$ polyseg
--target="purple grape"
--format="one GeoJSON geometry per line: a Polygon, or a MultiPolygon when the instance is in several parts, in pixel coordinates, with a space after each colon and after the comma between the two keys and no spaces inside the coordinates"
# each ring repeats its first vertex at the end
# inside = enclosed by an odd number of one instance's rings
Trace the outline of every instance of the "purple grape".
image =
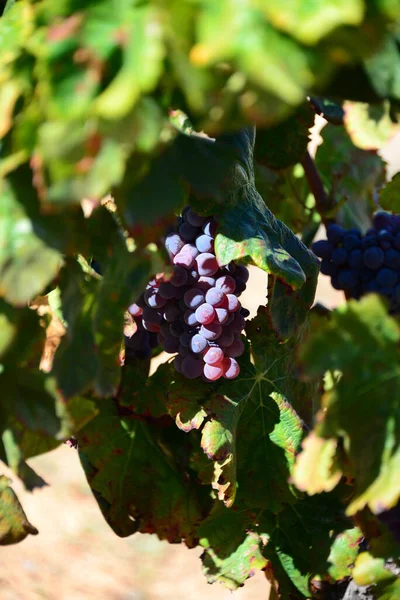
{"type": "Polygon", "coordinates": [[[147,306],[143,310],[142,320],[151,323],[155,324],[160,325],[162,320],[162,314],[158,311],[147,306]]]}
{"type": "Polygon", "coordinates": [[[373,222],[374,228],[378,230],[387,229],[392,229],[393,227],[393,217],[394,216],[389,213],[382,211],[380,211],[375,214],[373,218],[373,222]]]}
{"type": "Polygon", "coordinates": [[[337,270],[337,267],[332,262],[325,259],[324,258],[320,264],[320,269],[321,273],[330,277],[331,277],[336,274],[337,270]]]}
{"type": "Polygon", "coordinates": [[[156,333],[160,332],[160,325],[157,324],[149,321],[142,320],[142,322],[143,326],[146,331],[156,333]]]}
{"type": "Polygon", "coordinates": [[[210,288],[207,292],[205,298],[207,303],[216,308],[221,306],[224,305],[225,301],[226,301],[226,297],[225,293],[221,289],[214,287],[215,288],[210,288]]]}
{"type": "Polygon", "coordinates": [[[236,378],[239,374],[240,373],[240,369],[239,365],[235,359],[231,357],[227,357],[223,360],[222,364],[223,372],[223,377],[227,379],[232,379],[236,378]]]}
{"type": "Polygon", "coordinates": [[[181,335],[185,332],[185,328],[184,324],[180,321],[174,321],[169,327],[169,333],[173,336],[179,339],[181,335]]]}
{"type": "Polygon", "coordinates": [[[222,326],[217,323],[210,323],[206,325],[202,325],[199,332],[205,339],[213,341],[217,339],[218,339],[222,332],[222,326]]]}
{"type": "Polygon", "coordinates": [[[204,363],[201,359],[197,359],[191,356],[188,356],[183,359],[181,367],[182,373],[186,378],[190,379],[194,379],[201,376],[203,372],[203,367],[204,363]]]}
{"type": "Polygon", "coordinates": [[[206,292],[207,291],[212,288],[215,287],[215,279],[212,277],[203,276],[199,278],[198,282],[197,287],[206,292]]]}
{"type": "Polygon", "coordinates": [[[197,237],[196,240],[196,246],[200,253],[213,252],[214,246],[214,239],[209,236],[205,234],[202,235],[197,237]]]}
{"type": "Polygon", "coordinates": [[[170,335],[170,324],[164,321],[160,323],[160,331],[163,336],[166,337],[169,335],[170,335]]]}
{"type": "Polygon", "coordinates": [[[346,250],[350,250],[350,251],[360,247],[361,243],[360,238],[354,235],[349,235],[348,232],[347,232],[343,240],[343,246],[346,250]]]}
{"type": "Polygon", "coordinates": [[[219,307],[215,308],[215,313],[214,322],[221,324],[221,325],[227,322],[228,318],[228,314],[229,314],[227,309],[219,307]]]}
{"type": "Polygon", "coordinates": [[[400,250],[400,233],[397,233],[393,243],[394,247],[398,250],[400,250]]]}
{"type": "Polygon", "coordinates": [[[165,352],[173,354],[174,353],[178,352],[179,346],[179,340],[175,337],[171,335],[165,338],[163,345],[165,352]]]}
{"type": "Polygon", "coordinates": [[[225,355],[228,357],[236,358],[242,355],[244,351],[244,345],[243,341],[239,338],[234,340],[232,344],[224,349],[225,355]]]}
{"type": "Polygon", "coordinates": [[[392,269],[396,270],[400,268],[400,253],[397,251],[393,249],[388,249],[385,253],[385,262],[384,260],[385,265],[392,269]]]}
{"type": "Polygon", "coordinates": [[[185,222],[180,225],[179,229],[179,233],[183,239],[187,242],[190,242],[194,240],[197,235],[199,231],[199,228],[192,225],[188,222],[185,222]]]}
{"type": "Polygon", "coordinates": [[[188,285],[195,285],[199,279],[200,276],[199,275],[196,269],[192,269],[188,271],[188,285]]]}
{"type": "Polygon", "coordinates": [[[236,265],[235,274],[235,278],[238,277],[244,281],[246,283],[248,282],[249,276],[249,272],[247,267],[239,264],[240,265],[236,265]]]}
{"type": "Polygon", "coordinates": [[[173,363],[174,365],[175,370],[180,374],[182,373],[182,365],[183,357],[179,355],[178,354],[175,358],[173,363]]]}
{"type": "Polygon", "coordinates": [[[188,279],[188,271],[182,267],[178,265],[174,267],[173,274],[170,280],[170,282],[173,286],[178,287],[185,285],[188,279]]]}
{"type": "Polygon", "coordinates": [[[181,356],[183,357],[190,356],[190,351],[189,347],[184,346],[181,344],[180,343],[178,351],[181,356]]]}
{"type": "Polygon", "coordinates": [[[200,334],[195,334],[191,340],[190,348],[194,353],[198,354],[202,352],[207,348],[208,344],[207,340],[200,334]]]}
{"type": "Polygon", "coordinates": [[[161,297],[167,300],[169,300],[175,298],[176,292],[176,288],[169,282],[162,282],[159,287],[159,293],[161,297]]]}
{"type": "Polygon", "coordinates": [[[206,222],[203,226],[202,231],[207,235],[214,238],[216,234],[217,230],[217,224],[215,220],[211,219],[206,221],[206,222]]]}
{"type": "Polygon", "coordinates": [[[194,310],[204,303],[205,299],[204,293],[201,289],[195,288],[191,288],[185,293],[184,298],[185,305],[190,309],[194,310]]]}
{"type": "Polygon", "coordinates": [[[344,236],[345,232],[343,228],[336,224],[331,224],[326,229],[328,241],[335,245],[336,244],[342,241],[342,240],[344,236]]]}
{"type": "Polygon", "coordinates": [[[241,307],[240,301],[238,299],[234,294],[228,294],[226,295],[227,303],[227,310],[230,312],[234,312],[238,311],[241,307]]]}
{"type": "Polygon", "coordinates": [[[378,247],[374,246],[364,250],[363,257],[363,261],[365,266],[371,269],[375,270],[380,268],[384,264],[385,255],[382,249],[378,247]]]}
{"type": "Polygon", "coordinates": [[[222,347],[226,347],[231,345],[234,341],[234,331],[231,329],[232,325],[223,328],[221,335],[218,338],[218,342],[222,347]]]}
{"type": "Polygon", "coordinates": [[[343,269],[345,270],[341,270],[338,274],[338,282],[342,289],[350,289],[356,285],[357,283],[357,279],[355,279],[355,273],[353,270],[349,269],[343,269]]]}
{"type": "Polygon", "coordinates": [[[180,318],[181,315],[181,311],[176,303],[168,302],[169,303],[165,306],[163,314],[163,318],[169,323],[174,321],[180,318]]]}
{"type": "Polygon", "coordinates": [[[187,332],[185,332],[180,336],[179,340],[181,345],[188,348],[190,347],[190,344],[192,336],[187,332]]]}
{"type": "Polygon", "coordinates": [[[376,278],[377,284],[383,288],[393,288],[397,282],[398,278],[396,272],[388,268],[384,267],[378,271],[376,278]]]}
{"type": "Polygon", "coordinates": [[[161,296],[157,288],[150,288],[145,291],[144,295],[144,299],[148,307],[154,308],[156,309],[161,308],[165,306],[167,302],[167,300],[161,296]]]}
{"type": "Polygon", "coordinates": [[[312,250],[316,255],[317,256],[323,259],[330,259],[333,249],[333,244],[331,243],[327,240],[320,240],[312,244],[312,250]]]}
{"type": "Polygon", "coordinates": [[[206,364],[213,365],[217,365],[221,363],[224,357],[224,353],[222,349],[218,346],[216,345],[217,346],[212,346],[208,348],[203,357],[203,359],[206,364]]]}
{"type": "Polygon", "coordinates": [[[184,314],[184,320],[186,324],[190,327],[194,327],[198,325],[199,325],[199,321],[197,319],[196,312],[192,310],[188,309],[184,314]]]}
{"type": "Polygon", "coordinates": [[[246,318],[250,315],[250,311],[247,309],[243,307],[240,310],[240,314],[245,318],[246,318]]]}
{"type": "Polygon", "coordinates": [[[205,363],[207,364],[204,364],[203,372],[206,379],[207,380],[211,381],[215,381],[219,379],[223,374],[223,367],[220,365],[212,365],[205,363]]]}
{"type": "Polygon", "coordinates": [[[142,293],[136,301],[137,306],[138,306],[143,309],[147,306],[147,305],[144,298],[144,293],[142,293]]]}
{"type": "Polygon", "coordinates": [[[143,311],[143,309],[136,304],[135,303],[131,305],[130,305],[128,309],[128,312],[134,317],[138,317],[142,315],[143,311]]]}
{"type": "Polygon", "coordinates": [[[235,276],[236,286],[235,292],[237,296],[240,296],[243,291],[245,291],[246,287],[246,283],[242,278],[236,277],[235,276]]]}
{"type": "Polygon", "coordinates": [[[243,316],[238,312],[234,314],[234,318],[232,322],[232,330],[236,332],[241,332],[244,328],[245,324],[245,320],[243,316]]]}
{"type": "Polygon", "coordinates": [[[220,289],[226,294],[233,294],[236,288],[236,282],[234,278],[229,275],[225,275],[221,277],[219,277],[216,281],[216,287],[220,289]]]}
{"type": "Polygon", "coordinates": [[[202,253],[197,256],[195,260],[197,265],[197,269],[201,277],[202,276],[211,276],[215,274],[218,270],[218,264],[216,258],[213,254],[209,253],[202,253]]]}
{"type": "Polygon", "coordinates": [[[195,316],[197,320],[197,322],[203,325],[206,325],[212,322],[215,316],[215,311],[213,306],[207,303],[204,303],[198,307],[195,312],[195,316]]]}
{"type": "Polygon", "coordinates": [[[194,212],[192,209],[189,209],[185,215],[185,216],[187,220],[192,226],[197,227],[202,227],[208,218],[204,217],[203,217],[194,212]]]}
{"type": "Polygon", "coordinates": [[[349,266],[354,269],[359,269],[362,267],[363,261],[363,254],[361,250],[359,249],[355,249],[350,252],[348,259],[349,266]]]}
{"type": "Polygon", "coordinates": [[[169,254],[172,259],[181,250],[185,243],[182,239],[178,233],[171,233],[166,237],[165,242],[165,246],[169,254]]]}
{"type": "Polygon", "coordinates": [[[344,248],[338,247],[333,250],[332,255],[332,262],[336,265],[344,265],[347,261],[347,257],[348,253],[346,249],[344,248]]]}

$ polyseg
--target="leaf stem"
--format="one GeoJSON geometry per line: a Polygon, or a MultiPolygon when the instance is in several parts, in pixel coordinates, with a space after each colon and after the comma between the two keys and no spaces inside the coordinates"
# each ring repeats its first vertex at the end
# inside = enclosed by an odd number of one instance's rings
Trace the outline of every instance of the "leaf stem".
{"type": "Polygon", "coordinates": [[[318,212],[323,216],[326,213],[331,209],[331,203],[329,197],[325,191],[322,180],[314,162],[310,154],[307,150],[301,162],[304,169],[305,175],[310,189],[315,199],[318,212]]]}

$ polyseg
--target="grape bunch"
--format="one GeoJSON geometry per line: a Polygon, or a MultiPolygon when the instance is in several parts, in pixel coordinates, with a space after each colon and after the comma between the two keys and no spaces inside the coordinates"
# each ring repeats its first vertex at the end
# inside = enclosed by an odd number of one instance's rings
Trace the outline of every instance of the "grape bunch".
{"type": "Polygon", "coordinates": [[[144,292],[128,310],[141,327],[125,345],[141,343],[133,339],[136,335],[157,334],[157,341],[167,353],[177,354],[174,360],[175,369],[189,379],[202,377],[207,381],[216,381],[221,377],[232,379],[238,376],[240,369],[236,359],[245,351],[241,335],[249,312],[241,306],[238,296],[245,290],[249,274],[245,266],[232,263],[220,268],[214,253],[214,240],[217,229],[216,219],[203,217],[194,212],[190,207],[185,207],[180,218],[178,230],[168,234],[165,240],[165,246],[173,265],[172,276],[168,279],[162,275],[156,277],[149,282],[144,292]]]}
{"type": "Polygon", "coordinates": [[[312,249],[317,256],[321,258],[321,273],[330,276],[332,285],[335,289],[344,290],[348,298],[359,298],[365,294],[373,292],[381,294],[389,300],[391,312],[399,312],[400,308],[400,216],[384,212],[377,212],[373,219],[373,225],[363,237],[357,228],[346,230],[336,224],[332,224],[327,227],[327,239],[318,241],[312,245],[312,249]]]}

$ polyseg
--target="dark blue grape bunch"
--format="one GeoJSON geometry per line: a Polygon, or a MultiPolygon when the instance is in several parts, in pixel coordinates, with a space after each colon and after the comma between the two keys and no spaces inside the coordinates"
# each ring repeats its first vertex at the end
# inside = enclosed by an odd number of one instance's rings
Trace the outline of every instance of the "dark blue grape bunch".
{"type": "Polygon", "coordinates": [[[232,379],[238,376],[240,369],[236,359],[245,351],[241,335],[249,312],[241,306],[238,296],[245,290],[249,275],[247,267],[233,263],[220,267],[214,254],[214,240],[217,229],[216,219],[203,217],[194,212],[190,207],[185,207],[180,218],[178,231],[169,232],[165,240],[165,246],[174,266],[172,276],[167,280],[163,276],[155,278],[149,282],[145,291],[128,310],[141,327],[126,343],[127,348],[132,344],[136,347],[142,343],[133,339],[138,335],[143,337],[146,332],[157,335],[158,342],[167,353],[177,354],[174,360],[175,369],[189,379],[201,377],[208,381],[215,381],[221,377],[232,379]]]}
{"type": "Polygon", "coordinates": [[[363,237],[357,228],[346,230],[336,224],[332,224],[327,227],[327,240],[321,240],[312,244],[312,249],[317,256],[321,258],[321,273],[330,276],[332,285],[336,290],[343,290],[348,298],[359,298],[368,293],[378,293],[389,299],[391,312],[399,312],[400,308],[400,216],[384,212],[377,212],[373,219],[373,225],[363,237]]]}

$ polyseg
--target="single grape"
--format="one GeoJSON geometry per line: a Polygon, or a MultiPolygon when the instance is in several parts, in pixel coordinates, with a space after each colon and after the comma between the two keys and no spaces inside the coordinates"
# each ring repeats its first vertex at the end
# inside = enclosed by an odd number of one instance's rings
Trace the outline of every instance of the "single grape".
{"type": "Polygon", "coordinates": [[[187,242],[189,242],[193,241],[196,237],[199,231],[199,228],[192,225],[188,222],[185,222],[180,225],[179,229],[179,233],[182,238],[187,242]]]}
{"type": "Polygon", "coordinates": [[[203,371],[203,362],[201,359],[197,359],[191,356],[188,356],[183,359],[181,367],[182,373],[186,378],[190,379],[194,379],[201,376],[203,371]]]}
{"type": "Polygon", "coordinates": [[[218,307],[216,308],[215,309],[215,314],[214,321],[217,323],[221,324],[221,325],[227,322],[228,316],[228,310],[224,308],[218,307]]]}
{"type": "Polygon", "coordinates": [[[384,251],[378,247],[374,246],[364,250],[363,257],[363,261],[365,266],[369,268],[374,270],[378,269],[383,265],[385,257],[384,251]]]}
{"type": "Polygon", "coordinates": [[[165,246],[169,254],[172,259],[181,250],[185,243],[178,233],[171,233],[166,237],[165,242],[165,246]]]}
{"type": "Polygon", "coordinates": [[[333,263],[327,259],[323,259],[320,264],[320,269],[321,273],[330,277],[331,277],[336,274],[337,270],[337,266],[333,263]]]}
{"type": "Polygon", "coordinates": [[[363,254],[361,250],[359,249],[355,249],[350,252],[348,259],[349,266],[354,269],[359,269],[362,267],[363,261],[363,254]]]}
{"type": "Polygon", "coordinates": [[[179,355],[177,355],[174,360],[173,364],[176,371],[181,374],[182,372],[182,365],[183,357],[179,355]]]}
{"type": "Polygon", "coordinates": [[[241,307],[240,301],[238,299],[234,294],[228,294],[226,295],[227,303],[227,310],[230,312],[234,312],[238,311],[241,307]]]}
{"type": "Polygon", "coordinates": [[[348,251],[344,248],[338,247],[333,250],[332,255],[332,262],[337,265],[344,265],[347,261],[348,251]]]}
{"type": "Polygon", "coordinates": [[[204,303],[198,307],[195,312],[195,316],[197,320],[197,322],[201,324],[206,325],[212,322],[215,316],[215,311],[213,306],[207,303],[204,303]]]}
{"type": "Polygon", "coordinates": [[[232,323],[232,330],[236,332],[240,332],[244,329],[245,325],[245,320],[243,316],[238,312],[236,312],[233,320],[232,323]]]}
{"type": "Polygon", "coordinates": [[[161,296],[157,288],[150,288],[145,291],[144,296],[145,301],[148,307],[154,308],[156,309],[161,308],[165,306],[167,302],[167,300],[161,296]]]}
{"type": "Polygon", "coordinates": [[[213,346],[208,348],[203,357],[203,359],[206,364],[213,365],[217,365],[221,363],[224,357],[224,353],[222,349],[218,346],[213,346]]]}
{"type": "Polygon", "coordinates": [[[223,374],[223,367],[219,365],[212,365],[205,363],[207,364],[204,364],[203,372],[206,379],[210,381],[215,381],[219,379],[223,374]]]}
{"type": "Polygon", "coordinates": [[[196,246],[200,253],[204,253],[208,252],[212,253],[214,248],[214,239],[209,236],[205,234],[201,235],[196,238],[196,246]]]}
{"type": "Polygon", "coordinates": [[[189,348],[192,336],[190,333],[186,332],[185,332],[180,336],[179,340],[180,344],[185,347],[189,348]]]}
{"type": "Polygon", "coordinates": [[[165,352],[173,354],[174,353],[178,352],[179,346],[179,340],[175,337],[171,335],[165,338],[163,345],[165,352]]]}
{"type": "Polygon", "coordinates": [[[143,310],[142,320],[147,322],[150,323],[158,324],[159,326],[162,320],[162,316],[161,312],[158,311],[149,307],[145,307],[143,310]]]}
{"type": "Polygon", "coordinates": [[[247,267],[239,264],[238,266],[237,264],[234,273],[235,273],[235,277],[237,277],[241,279],[246,283],[248,282],[249,276],[249,271],[247,267]]]}
{"type": "Polygon", "coordinates": [[[195,288],[191,288],[184,294],[184,301],[186,306],[191,309],[194,310],[204,303],[205,299],[204,293],[201,289],[195,288]]]}
{"type": "Polygon", "coordinates": [[[239,338],[234,340],[230,346],[225,347],[224,351],[226,356],[229,357],[236,358],[242,355],[244,351],[244,345],[243,341],[239,338]]]}
{"type": "Polygon", "coordinates": [[[202,228],[202,231],[207,235],[214,238],[216,234],[217,230],[217,224],[215,220],[214,219],[210,219],[205,222],[205,223],[202,228]]]}
{"type": "Polygon", "coordinates": [[[251,312],[247,309],[243,307],[240,310],[240,314],[245,318],[249,317],[250,313],[251,312]]]}
{"type": "Polygon", "coordinates": [[[326,230],[328,241],[335,245],[336,244],[342,241],[342,240],[344,236],[345,232],[343,228],[336,224],[332,224],[328,226],[326,230]]]}
{"type": "Polygon", "coordinates": [[[378,272],[376,278],[377,284],[383,288],[390,288],[394,287],[397,282],[398,278],[397,273],[389,268],[383,267],[378,272]]]}
{"type": "Polygon", "coordinates": [[[143,311],[144,310],[135,303],[131,305],[130,305],[128,309],[128,312],[134,317],[138,317],[142,315],[143,311]]]}
{"type": "Polygon", "coordinates": [[[172,322],[178,319],[181,315],[181,311],[179,307],[176,303],[170,301],[164,308],[163,317],[168,323],[172,322]]]}
{"type": "Polygon", "coordinates": [[[356,285],[357,283],[357,278],[355,278],[355,271],[354,271],[350,269],[344,269],[338,272],[338,282],[342,289],[350,289],[356,285]]]}
{"type": "Polygon", "coordinates": [[[158,333],[160,330],[160,325],[150,322],[143,320],[142,322],[143,326],[146,331],[151,332],[158,333]]]}
{"type": "Polygon", "coordinates": [[[393,216],[389,213],[387,213],[383,211],[380,211],[375,214],[373,218],[373,222],[374,228],[378,230],[387,229],[392,229],[393,225],[393,216]]]}
{"type": "Polygon", "coordinates": [[[245,291],[246,287],[247,287],[245,282],[242,278],[236,277],[235,276],[236,286],[235,292],[237,296],[240,296],[243,291],[245,291]]]}
{"type": "Polygon", "coordinates": [[[197,287],[199,288],[205,292],[214,287],[215,287],[215,280],[213,277],[201,276],[198,281],[197,287]]]}
{"type": "Polygon", "coordinates": [[[144,309],[147,305],[144,298],[144,293],[142,293],[138,298],[136,301],[136,303],[140,308],[144,309]]]}
{"type": "Polygon", "coordinates": [[[176,265],[174,268],[172,278],[171,276],[170,282],[172,285],[176,287],[180,287],[185,285],[188,279],[188,271],[184,268],[180,266],[176,265]]]}
{"type": "Polygon", "coordinates": [[[222,347],[226,347],[231,345],[234,341],[234,330],[231,329],[233,325],[229,325],[229,326],[224,327],[221,334],[218,338],[218,342],[222,347]]]}
{"type": "Polygon", "coordinates": [[[195,260],[197,265],[197,269],[201,277],[202,276],[211,276],[215,274],[218,270],[218,264],[216,258],[213,254],[209,253],[202,253],[197,256],[195,260]]]}
{"type": "Polygon", "coordinates": [[[196,312],[190,309],[188,309],[184,314],[184,320],[187,325],[191,327],[195,327],[195,326],[199,325],[199,322],[196,315],[196,312]]]}
{"type": "Polygon", "coordinates": [[[195,334],[191,340],[190,348],[194,353],[198,354],[202,352],[207,348],[208,344],[207,340],[200,334],[195,334]]]}
{"type": "Polygon", "coordinates": [[[212,341],[218,339],[222,332],[222,326],[217,323],[210,323],[206,325],[202,325],[199,332],[205,339],[212,341]]]}
{"type": "Polygon", "coordinates": [[[390,268],[396,270],[400,268],[400,252],[391,248],[392,249],[388,249],[385,253],[385,259],[384,264],[390,268]]]}
{"type": "Polygon", "coordinates": [[[176,288],[169,282],[162,282],[160,285],[159,289],[159,293],[161,297],[167,300],[169,300],[175,298],[176,294],[176,288]]]}
{"type": "Polygon", "coordinates": [[[180,343],[178,351],[181,356],[183,357],[190,356],[190,351],[189,347],[184,346],[181,344],[180,343]]]}
{"type": "Polygon", "coordinates": [[[221,277],[219,277],[216,281],[216,288],[218,288],[222,290],[225,294],[233,294],[236,288],[236,282],[234,278],[229,275],[225,275],[221,277]]]}
{"type": "Polygon", "coordinates": [[[216,287],[212,288],[210,288],[206,293],[205,300],[206,298],[206,302],[215,308],[224,305],[225,299],[226,301],[226,296],[224,292],[220,289],[216,287]]]}
{"type": "Polygon", "coordinates": [[[193,286],[191,285],[195,285],[198,281],[200,276],[195,268],[191,268],[193,269],[188,270],[188,280],[187,284],[193,286]]]}
{"type": "Polygon", "coordinates": [[[223,360],[222,364],[223,372],[223,377],[227,379],[232,379],[236,378],[239,374],[240,373],[240,369],[239,365],[235,359],[231,357],[227,357],[223,360]]]}
{"type": "Polygon", "coordinates": [[[330,259],[333,249],[333,244],[331,243],[327,240],[320,240],[312,244],[312,250],[316,255],[317,256],[323,259],[330,259]]]}
{"type": "Polygon", "coordinates": [[[207,220],[207,218],[201,216],[196,213],[191,209],[189,209],[185,215],[185,216],[187,220],[192,226],[197,227],[202,227],[207,220]]]}
{"type": "Polygon", "coordinates": [[[169,325],[169,333],[173,336],[177,338],[181,338],[179,337],[184,333],[186,329],[184,324],[180,321],[175,321],[169,325]]]}

